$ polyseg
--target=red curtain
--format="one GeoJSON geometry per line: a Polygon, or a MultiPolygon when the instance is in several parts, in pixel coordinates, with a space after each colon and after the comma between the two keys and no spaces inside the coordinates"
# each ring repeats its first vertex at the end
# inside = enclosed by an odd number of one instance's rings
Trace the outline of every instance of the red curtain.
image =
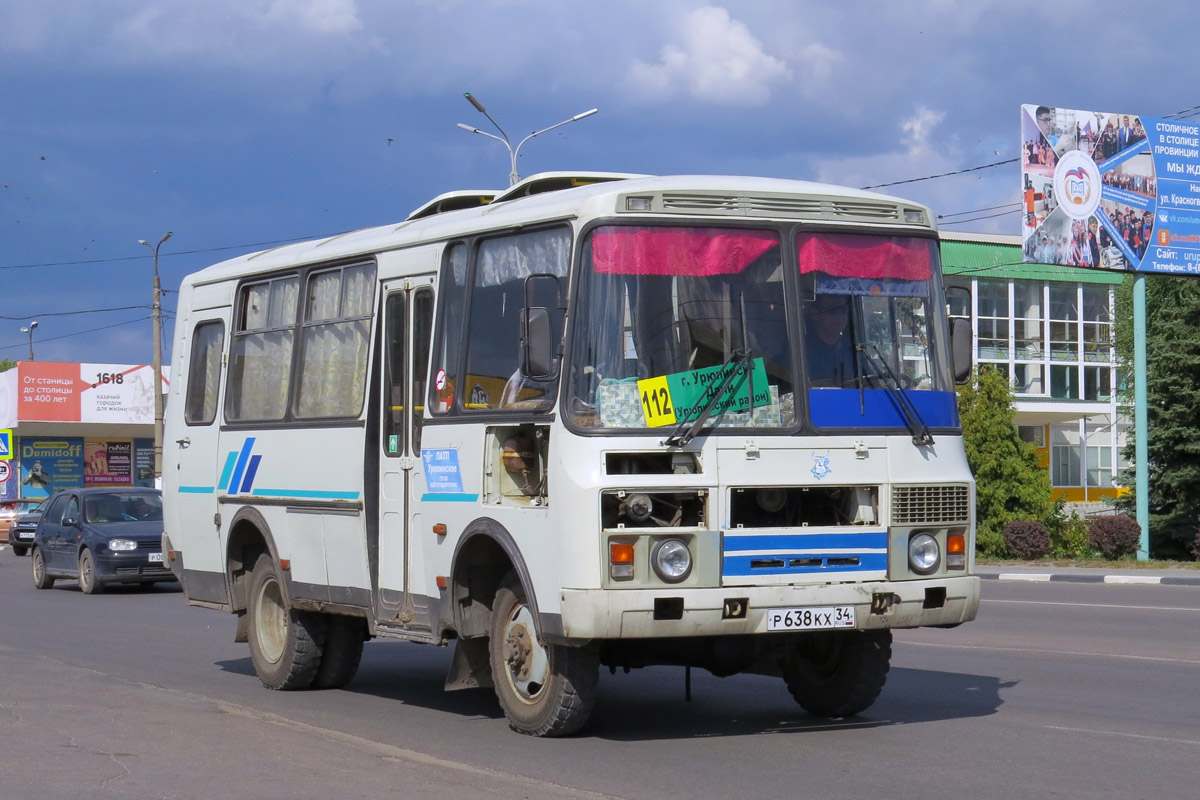
{"type": "Polygon", "coordinates": [[[638,228],[609,226],[597,229],[591,237],[594,268],[599,273],[645,275],[708,276],[740,272],[771,248],[780,244],[777,235],[771,232],[722,229],[650,227],[638,228]]]}
{"type": "Polygon", "coordinates": [[[838,277],[880,279],[927,280],[931,277],[932,251],[935,241],[911,237],[885,237],[869,235],[825,233],[802,233],[797,239],[800,273],[821,272],[838,277]]]}

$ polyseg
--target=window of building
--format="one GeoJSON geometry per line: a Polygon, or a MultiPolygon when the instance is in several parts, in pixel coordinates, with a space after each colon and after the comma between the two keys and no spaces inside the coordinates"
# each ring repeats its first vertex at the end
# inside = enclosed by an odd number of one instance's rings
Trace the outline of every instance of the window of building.
{"type": "Polygon", "coordinates": [[[1077,445],[1052,445],[1051,450],[1051,484],[1056,487],[1077,487],[1081,486],[1079,449],[1077,445]]]}
{"type": "Polygon", "coordinates": [[[1087,486],[1092,487],[1100,487],[1107,488],[1113,486],[1112,449],[1106,446],[1094,447],[1086,447],[1087,455],[1087,486]]]}
{"type": "Polygon", "coordinates": [[[1022,425],[1017,427],[1019,436],[1022,441],[1035,444],[1039,449],[1045,446],[1044,426],[1036,426],[1028,426],[1022,425]]]}

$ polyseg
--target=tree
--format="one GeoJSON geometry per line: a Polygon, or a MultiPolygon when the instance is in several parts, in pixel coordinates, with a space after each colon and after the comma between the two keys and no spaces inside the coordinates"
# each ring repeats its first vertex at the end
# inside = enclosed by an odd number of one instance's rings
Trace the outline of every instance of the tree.
{"type": "Polygon", "coordinates": [[[0,360],[0,373],[7,371],[17,366],[17,363],[7,358],[0,360]]]}
{"type": "Polygon", "coordinates": [[[992,556],[1004,555],[1003,527],[1011,521],[1038,521],[1048,525],[1052,524],[1056,510],[1052,497],[1048,473],[1040,467],[1034,445],[1021,441],[1014,420],[1013,394],[1007,378],[997,370],[984,366],[976,371],[971,382],[958,388],[958,403],[968,463],[976,479],[977,548],[981,554],[992,556]]]}
{"type": "MultiPolygon", "coordinates": [[[[1196,540],[1200,518],[1200,280],[1153,275],[1146,277],[1146,308],[1147,360],[1146,367],[1149,536],[1152,557],[1186,558],[1196,540]]],[[[1118,289],[1115,338],[1118,355],[1127,367],[1123,399],[1132,413],[1133,366],[1132,276],[1118,289]]],[[[1135,436],[1130,434],[1123,452],[1128,467],[1120,473],[1125,486],[1134,487],[1135,436]]],[[[1136,497],[1131,493],[1118,500],[1118,506],[1128,513],[1135,513],[1136,497]]]]}

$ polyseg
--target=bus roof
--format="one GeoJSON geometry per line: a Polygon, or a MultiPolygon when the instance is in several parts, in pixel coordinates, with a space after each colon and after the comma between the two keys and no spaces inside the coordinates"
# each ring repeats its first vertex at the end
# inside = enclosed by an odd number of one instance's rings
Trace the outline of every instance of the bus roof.
{"type": "Polygon", "coordinates": [[[934,218],[928,207],[887,195],[815,182],[771,178],[709,175],[645,176],[616,173],[556,173],[537,174],[500,193],[484,190],[445,193],[429,201],[400,222],[348,232],[329,237],[289,244],[223,261],[186,277],[184,283],[205,284],[312,263],[342,260],[449,238],[545,221],[624,215],[667,219],[682,217],[722,220],[792,220],[860,226],[883,226],[929,232],[935,230],[934,218]],[[635,204],[625,198],[642,198],[635,204]]]}

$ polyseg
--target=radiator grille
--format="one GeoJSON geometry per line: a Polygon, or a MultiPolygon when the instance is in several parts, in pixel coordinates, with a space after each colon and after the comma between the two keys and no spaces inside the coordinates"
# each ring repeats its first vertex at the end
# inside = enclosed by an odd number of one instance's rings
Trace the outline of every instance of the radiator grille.
{"type": "Polygon", "coordinates": [[[893,486],[892,503],[892,523],[899,525],[969,523],[970,506],[969,487],[964,485],[937,486],[893,486]]]}
{"type": "Polygon", "coordinates": [[[799,218],[856,219],[866,221],[899,221],[901,209],[896,204],[863,200],[835,199],[811,199],[781,196],[757,195],[732,195],[677,193],[664,193],[660,199],[663,212],[719,214],[741,216],[763,216],[799,218]]]}

